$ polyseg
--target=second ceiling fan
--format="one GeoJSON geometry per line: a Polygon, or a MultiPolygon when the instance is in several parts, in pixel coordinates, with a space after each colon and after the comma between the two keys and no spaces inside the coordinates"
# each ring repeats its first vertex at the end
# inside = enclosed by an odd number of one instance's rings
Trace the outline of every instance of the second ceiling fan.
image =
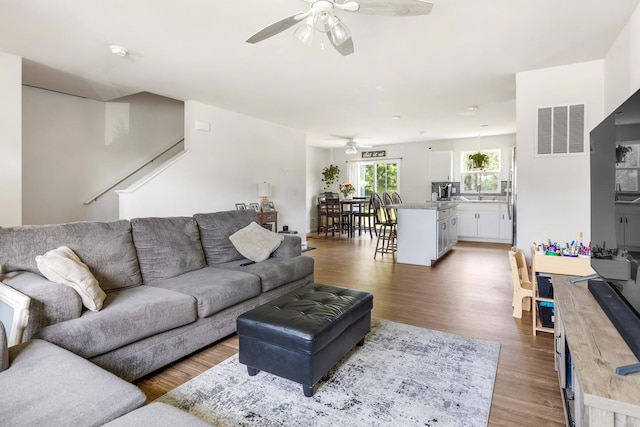
{"type": "Polygon", "coordinates": [[[309,10],[286,17],[262,29],[248,39],[247,43],[257,43],[280,33],[297,24],[302,23],[293,34],[306,45],[312,44],[315,31],[326,34],[330,42],[338,52],[344,56],[352,54],[354,49],[351,33],[341,20],[334,13],[335,9],[351,12],[358,12],[366,14],[397,16],[415,16],[429,14],[434,4],[424,0],[359,0],[355,1],[345,0],[300,0],[309,4],[309,10]]]}

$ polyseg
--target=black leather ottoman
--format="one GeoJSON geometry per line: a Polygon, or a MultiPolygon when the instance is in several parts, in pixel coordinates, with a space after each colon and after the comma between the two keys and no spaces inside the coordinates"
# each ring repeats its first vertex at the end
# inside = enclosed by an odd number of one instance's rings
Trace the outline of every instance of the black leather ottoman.
{"type": "Polygon", "coordinates": [[[315,384],[350,350],[357,344],[363,345],[365,336],[370,330],[373,296],[369,293],[330,285],[312,284],[273,300],[238,317],[237,322],[237,332],[239,336],[239,361],[247,366],[249,375],[254,375],[262,370],[302,384],[305,397],[313,396],[315,384]]]}

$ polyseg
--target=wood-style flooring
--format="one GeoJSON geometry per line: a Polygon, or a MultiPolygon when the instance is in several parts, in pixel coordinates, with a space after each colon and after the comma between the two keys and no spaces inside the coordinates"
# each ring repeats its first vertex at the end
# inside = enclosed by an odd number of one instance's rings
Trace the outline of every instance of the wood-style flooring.
{"type": "MultiPolygon", "coordinates": [[[[349,287],[370,292],[374,295],[373,316],[394,321],[501,343],[501,348],[489,422],[489,426],[564,426],[564,411],[553,360],[553,334],[540,332],[534,337],[531,331],[531,313],[525,311],[522,319],[512,318],[512,289],[507,252],[509,245],[459,242],[448,255],[431,267],[426,267],[393,263],[389,255],[373,257],[375,240],[365,236],[352,239],[325,238],[311,234],[307,245],[316,248],[304,254],[315,259],[315,281],[349,287]]],[[[239,351],[237,336],[233,335],[136,382],[151,401],[239,351]]]]}

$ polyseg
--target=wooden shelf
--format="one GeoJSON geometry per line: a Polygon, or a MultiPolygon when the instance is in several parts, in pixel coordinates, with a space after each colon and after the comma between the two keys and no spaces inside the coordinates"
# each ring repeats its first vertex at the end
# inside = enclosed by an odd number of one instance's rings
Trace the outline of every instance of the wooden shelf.
{"type": "MultiPolygon", "coordinates": [[[[538,297],[538,290],[536,273],[543,273],[576,276],[585,276],[595,273],[590,264],[590,258],[574,257],[556,256],[540,255],[532,251],[531,259],[532,279],[532,283],[535,295],[532,302],[532,322],[533,336],[537,335],[537,331],[552,333],[554,332],[554,328],[543,327],[539,316],[538,307],[538,303],[542,301],[547,302],[556,302],[551,298],[538,297]]],[[[553,286],[557,286],[555,282],[553,286]]]]}

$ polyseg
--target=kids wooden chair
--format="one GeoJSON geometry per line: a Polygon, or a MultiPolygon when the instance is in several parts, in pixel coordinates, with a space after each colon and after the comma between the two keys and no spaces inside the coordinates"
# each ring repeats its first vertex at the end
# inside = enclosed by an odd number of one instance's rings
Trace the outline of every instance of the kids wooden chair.
{"type": "Polygon", "coordinates": [[[527,266],[524,254],[513,246],[509,252],[509,257],[511,268],[511,273],[513,285],[513,298],[512,302],[513,312],[513,317],[522,318],[522,309],[529,311],[531,308],[531,302],[534,295],[534,291],[527,266]]]}

